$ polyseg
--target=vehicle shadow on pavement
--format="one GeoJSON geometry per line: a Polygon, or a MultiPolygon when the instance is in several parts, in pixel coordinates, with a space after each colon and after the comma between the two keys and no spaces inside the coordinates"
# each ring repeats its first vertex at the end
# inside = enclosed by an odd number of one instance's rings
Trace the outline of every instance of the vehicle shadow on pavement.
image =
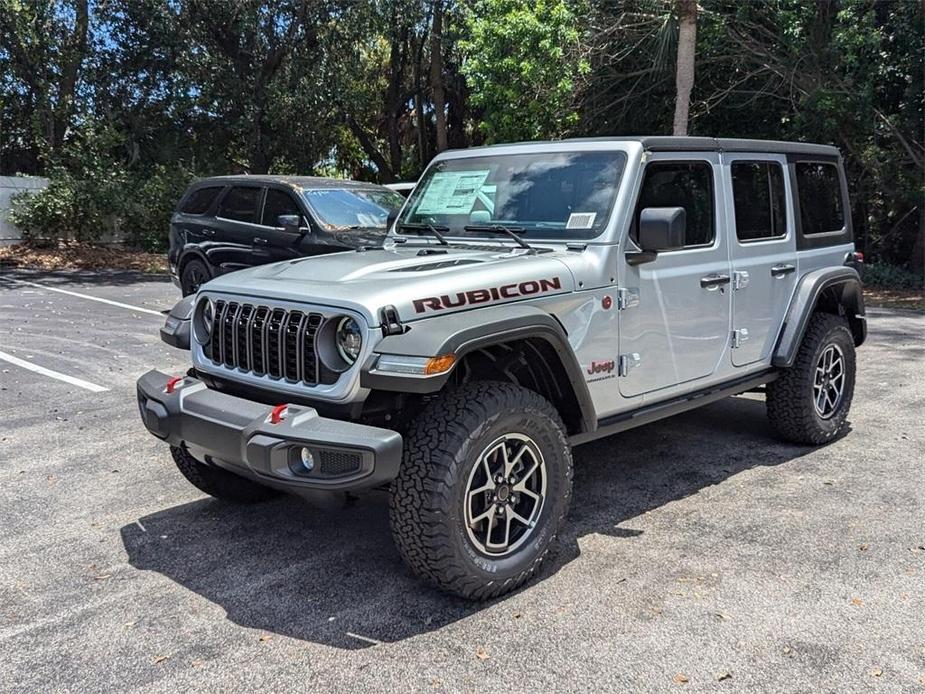
{"type": "MultiPolygon", "coordinates": [[[[291,497],[246,508],[205,499],[154,513],[120,529],[131,566],[161,574],[223,608],[232,622],[243,626],[345,649],[364,648],[381,641],[393,642],[434,630],[479,611],[488,603],[473,603],[446,595],[419,582],[403,564],[389,536],[387,495],[377,491],[349,505],[321,508],[291,497]]],[[[543,581],[579,556],[578,538],[593,533],[611,536],[631,553],[633,539],[643,531],[619,527],[626,521],[754,467],[779,465],[799,457],[813,449],[780,443],[767,425],[763,399],[739,397],[577,448],[572,509],[557,546],[536,580],[543,581]]]]}

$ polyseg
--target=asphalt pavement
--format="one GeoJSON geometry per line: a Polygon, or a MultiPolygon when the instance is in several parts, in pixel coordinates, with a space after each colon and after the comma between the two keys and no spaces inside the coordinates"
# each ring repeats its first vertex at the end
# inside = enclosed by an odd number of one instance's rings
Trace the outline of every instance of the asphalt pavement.
{"type": "Polygon", "coordinates": [[[925,315],[870,309],[870,338],[859,352],[859,372],[849,434],[817,450],[780,443],[766,422],[762,395],[742,396],[575,449],[576,475],[572,510],[557,547],[539,578],[514,594],[482,605],[448,597],[418,582],[403,565],[389,538],[386,495],[378,491],[352,502],[312,506],[293,497],[241,508],[206,498],[179,476],[164,445],[146,433],[138,417],[134,380],[149,368],[181,373],[189,356],[160,342],[157,330],[179,293],[165,278],[127,273],[38,273],[0,269],[0,690],[13,692],[342,691],[536,691],[925,692],[925,315]]]}

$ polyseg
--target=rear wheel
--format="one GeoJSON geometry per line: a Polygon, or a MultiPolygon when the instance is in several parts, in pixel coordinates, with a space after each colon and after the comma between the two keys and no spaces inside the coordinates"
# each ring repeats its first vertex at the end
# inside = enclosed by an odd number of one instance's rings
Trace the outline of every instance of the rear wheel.
{"type": "Polygon", "coordinates": [[[171,454],[178,468],[185,478],[198,489],[209,495],[221,500],[238,503],[254,503],[264,501],[279,495],[278,491],[269,488],[215,466],[205,464],[196,459],[184,448],[171,445],[171,454]]]}
{"type": "Polygon", "coordinates": [[[206,264],[202,261],[198,259],[190,259],[183,267],[180,278],[181,289],[183,296],[187,296],[196,293],[201,285],[211,279],[211,274],[206,264]]]}
{"type": "Polygon", "coordinates": [[[771,423],[783,438],[796,443],[819,445],[832,440],[844,430],[854,391],[856,362],[853,336],[844,318],[826,313],[815,313],[811,319],[794,364],[767,386],[767,411],[771,423]]]}
{"type": "Polygon", "coordinates": [[[572,458],[563,425],[553,405],[534,392],[507,383],[478,382],[448,392],[431,402],[412,424],[405,438],[405,450],[401,470],[391,492],[390,520],[394,538],[404,560],[419,575],[447,591],[467,598],[486,599],[514,590],[534,574],[547,553],[566,514],[571,494],[572,458]]]}

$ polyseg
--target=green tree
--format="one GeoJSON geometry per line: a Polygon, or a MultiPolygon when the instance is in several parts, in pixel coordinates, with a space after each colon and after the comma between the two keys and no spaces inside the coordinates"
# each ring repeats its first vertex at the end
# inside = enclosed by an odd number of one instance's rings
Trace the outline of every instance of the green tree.
{"type": "Polygon", "coordinates": [[[480,108],[480,126],[489,141],[510,141],[562,136],[578,123],[574,97],[578,80],[589,70],[588,62],[582,57],[578,14],[573,4],[564,0],[475,0],[465,17],[469,36],[460,44],[464,55],[462,71],[468,82],[473,104],[480,108]]]}

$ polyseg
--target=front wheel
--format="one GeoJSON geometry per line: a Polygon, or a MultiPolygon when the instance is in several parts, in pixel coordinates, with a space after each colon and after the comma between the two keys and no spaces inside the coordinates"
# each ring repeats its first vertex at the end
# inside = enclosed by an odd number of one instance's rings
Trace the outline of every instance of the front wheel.
{"type": "Polygon", "coordinates": [[[767,411],[771,423],[783,438],[796,443],[818,445],[833,440],[844,430],[854,391],[856,360],[853,336],[846,321],[837,315],[816,312],[811,319],[794,364],[782,372],[767,388],[767,411]]]}
{"type": "Polygon", "coordinates": [[[406,437],[402,467],[391,492],[390,525],[401,555],[415,573],[447,591],[470,599],[488,599],[512,591],[533,575],[545,557],[565,517],[571,495],[572,459],[563,424],[553,405],[534,392],[507,383],[479,381],[448,392],[431,402],[412,424],[406,437]]]}

